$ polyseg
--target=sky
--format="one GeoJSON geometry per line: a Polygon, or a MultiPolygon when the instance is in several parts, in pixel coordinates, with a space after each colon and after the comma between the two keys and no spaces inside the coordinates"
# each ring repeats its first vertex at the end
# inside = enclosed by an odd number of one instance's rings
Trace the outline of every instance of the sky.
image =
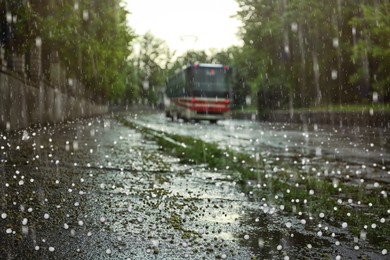
{"type": "Polygon", "coordinates": [[[213,48],[219,50],[234,45],[240,45],[241,43],[238,37],[236,36],[240,23],[236,18],[231,18],[238,10],[238,5],[235,0],[136,0],[124,0],[125,7],[130,13],[127,20],[130,26],[134,29],[137,34],[143,34],[149,31],[157,37],[166,41],[171,51],[176,50],[179,55],[190,49],[199,50],[206,50],[213,48]]]}

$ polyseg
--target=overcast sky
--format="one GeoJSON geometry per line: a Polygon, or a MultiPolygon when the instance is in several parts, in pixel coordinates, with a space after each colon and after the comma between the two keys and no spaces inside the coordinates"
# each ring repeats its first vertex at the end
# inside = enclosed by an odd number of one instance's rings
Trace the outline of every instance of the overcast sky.
{"type": "Polygon", "coordinates": [[[134,29],[137,34],[143,34],[149,30],[157,37],[166,41],[171,50],[176,50],[181,53],[188,49],[205,50],[212,48],[220,49],[228,47],[232,45],[239,45],[240,41],[236,36],[237,31],[240,24],[238,20],[230,17],[236,13],[238,9],[238,5],[235,0],[134,0],[124,0],[127,10],[131,13],[128,18],[129,25],[134,29]]]}

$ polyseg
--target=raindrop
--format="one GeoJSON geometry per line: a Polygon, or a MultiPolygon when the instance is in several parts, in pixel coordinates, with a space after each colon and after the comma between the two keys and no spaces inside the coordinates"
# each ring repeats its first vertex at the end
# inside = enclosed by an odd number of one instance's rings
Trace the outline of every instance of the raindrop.
{"type": "Polygon", "coordinates": [[[371,108],[369,109],[369,113],[372,117],[374,115],[374,111],[373,108],[371,108]]]}
{"type": "Polygon", "coordinates": [[[377,92],[373,92],[373,102],[378,102],[378,93],[377,92]]]}
{"type": "Polygon", "coordinates": [[[365,240],[366,240],[367,236],[367,233],[363,231],[361,231],[360,234],[360,239],[365,240]]]}
{"type": "Polygon", "coordinates": [[[79,148],[78,141],[74,140],[76,141],[73,141],[73,150],[78,150],[79,148]]]}
{"type": "Polygon", "coordinates": [[[332,70],[331,72],[331,76],[332,80],[336,80],[338,78],[338,74],[337,70],[332,70]]]}
{"type": "Polygon", "coordinates": [[[6,14],[6,19],[7,23],[11,23],[12,21],[12,13],[8,12],[6,14]]]}
{"type": "Polygon", "coordinates": [[[42,43],[42,41],[41,37],[37,36],[39,37],[36,37],[35,42],[36,47],[41,47],[42,43]]]}
{"type": "Polygon", "coordinates": [[[338,48],[339,46],[339,39],[337,38],[333,38],[333,47],[338,48]]]}
{"type": "Polygon", "coordinates": [[[83,10],[83,20],[85,21],[89,20],[89,14],[88,10],[83,10]]]}
{"type": "Polygon", "coordinates": [[[258,239],[258,244],[259,248],[263,248],[265,244],[264,240],[261,238],[258,239]]]}
{"type": "Polygon", "coordinates": [[[297,32],[298,30],[298,24],[296,22],[292,22],[294,23],[291,23],[291,29],[293,32],[297,32]]]}
{"type": "Polygon", "coordinates": [[[159,241],[157,240],[151,240],[151,242],[154,247],[158,247],[159,245],[159,241]]]}

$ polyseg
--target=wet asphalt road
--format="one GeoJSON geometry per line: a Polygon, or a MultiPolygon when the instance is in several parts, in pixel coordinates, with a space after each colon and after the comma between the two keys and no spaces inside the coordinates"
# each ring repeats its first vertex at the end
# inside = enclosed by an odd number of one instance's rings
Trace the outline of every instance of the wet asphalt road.
{"type": "Polygon", "coordinates": [[[172,122],[162,114],[154,114],[150,115],[142,115],[137,118],[139,123],[157,130],[189,136],[218,144],[221,148],[225,147],[252,155],[258,154],[262,159],[284,161],[291,163],[307,158],[312,161],[312,165],[318,169],[327,168],[332,164],[333,170],[349,174],[351,178],[362,178],[390,182],[390,129],[367,127],[336,127],[332,126],[288,124],[251,121],[247,120],[231,120],[219,121],[217,125],[209,124],[207,120],[199,124],[172,122]],[[348,171],[344,170],[348,165],[348,171]]]}
{"type": "MultiPolygon", "coordinates": [[[[5,134],[1,136],[0,239],[2,243],[0,250],[0,259],[226,259],[282,259],[347,258],[354,259],[360,255],[372,259],[385,259],[388,255],[363,243],[358,250],[354,249],[353,238],[344,231],[316,220],[309,221],[305,226],[296,218],[284,215],[279,207],[252,199],[232,179],[229,172],[208,170],[206,165],[182,165],[177,159],[162,153],[156,143],[146,139],[139,133],[120,124],[115,120],[107,117],[82,120],[53,126],[30,129],[5,134]],[[336,238],[331,236],[332,231],[337,234],[336,238]],[[341,246],[336,241],[342,241],[341,246]]],[[[216,140],[234,149],[276,157],[294,159],[294,138],[276,138],[287,141],[267,146],[267,152],[247,144],[268,143],[277,133],[271,127],[260,130],[270,139],[258,138],[251,122],[228,121],[214,126],[202,125],[191,132],[212,141],[216,140]],[[214,128],[227,130],[230,134],[216,135],[210,134],[214,128]],[[221,137],[230,136],[229,143],[221,137]],[[291,147],[284,144],[291,142],[291,147]]],[[[375,147],[377,166],[370,165],[379,179],[388,174],[388,149],[378,147],[381,142],[389,141],[380,134],[378,140],[370,140],[368,149],[375,147]]],[[[142,116],[135,119],[131,114],[130,119],[142,124],[171,131],[184,131],[195,126],[167,122],[159,115],[142,116]]],[[[321,153],[311,141],[295,148],[321,157],[333,148],[321,148],[321,153]]],[[[347,159],[356,160],[355,155],[347,159]]],[[[359,142],[359,147],[367,147],[359,142]]]]}

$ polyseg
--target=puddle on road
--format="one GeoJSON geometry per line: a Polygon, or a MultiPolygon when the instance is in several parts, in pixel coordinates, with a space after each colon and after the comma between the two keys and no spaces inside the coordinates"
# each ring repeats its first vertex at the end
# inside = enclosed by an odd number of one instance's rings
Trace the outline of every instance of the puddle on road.
{"type": "MultiPolygon", "coordinates": [[[[206,170],[204,165],[180,165],[177,159],[162,154],[154,142],[144,140],[140,134],[109,119],[88,119],[66,125],[11,133],[2,139],[1,168],[0,240],[4,242],[0,252],[0,258],[13,258],[104,259],[110,258],[125,259],[182,259],[186,258],[207,259],[251,259],[251,257],[276,259],[290,259],[335,257],[339,254],[342,258],[360,256],[361,252],[348,245],[334,246],[336,238],[332,238],[329,228],[299,224],[290,219],[292,227],[286,227],[286,216],[276,210],[265,210],[262,202],[249,199],[250,194],[240,189],[229,177],[228,172],[206,170]],[[324,234],[317,236],[320,231],[324,234]]],[[[363,254],[373,259],[382,257],[381,252],[363,254]]]]}

